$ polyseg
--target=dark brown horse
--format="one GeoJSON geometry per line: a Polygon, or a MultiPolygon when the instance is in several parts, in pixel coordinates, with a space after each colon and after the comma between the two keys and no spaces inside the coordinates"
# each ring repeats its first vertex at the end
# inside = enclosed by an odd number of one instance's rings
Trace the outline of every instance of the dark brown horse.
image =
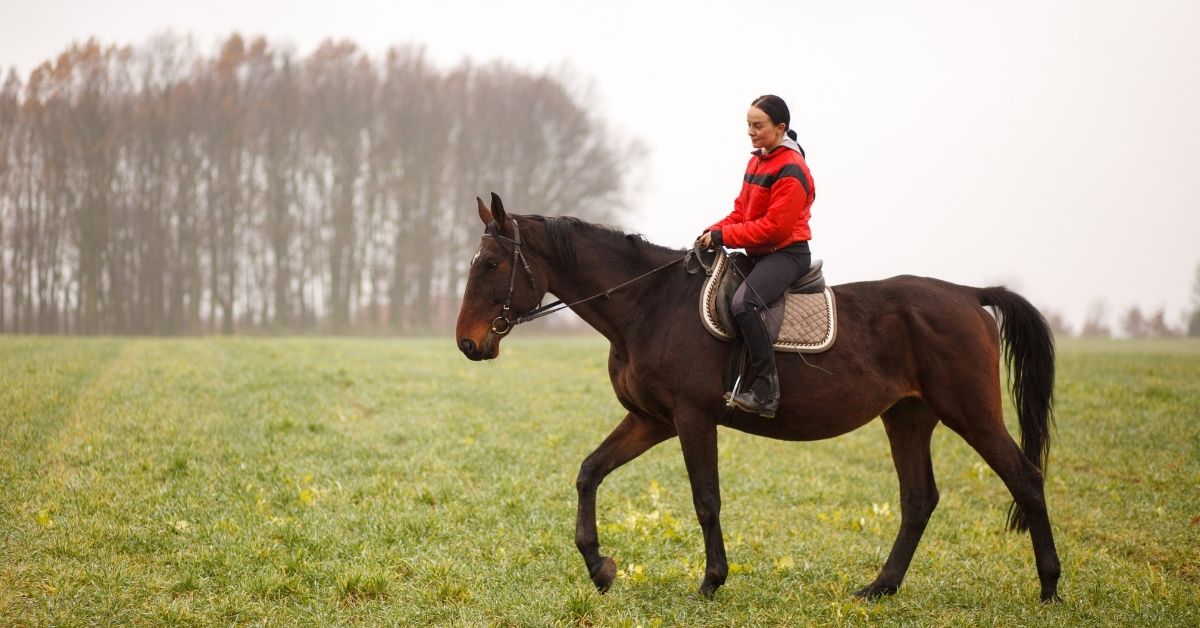
{"type": "Polygon", "coordinates": [[[689,275],[678,262],[684,252],[652,245],[640,237],[573,219],[508,215],[494,193],[490,209],[480,200],[478,211],[486,230],[469,273],[456,331],[459,347],[472,361],[498,357],[500,340],[551,292],[610,341],[609,374],[617,397],[628,413],[599,447],[582,462],[577,481],[579,503],[575,541],[596,587],[605,592],[616,577],[616,562],[600,553],[595,517],[596,489],[608,473],[670,437],[679,437],[705,544],[706,568],[699,592],[708,597],[725,581],[728,571],[721,529],[717,452],[717,425],[784,440],[822,440],[852,431],[882,416],[900,483],[901,523],[893,548],[876,579],[856,593],[866,599],[897,592],[938,498],[930,456],[931,434],[939,420],[965,439],[999,475],[1013,496],[1008,527],[1030,532],[1043,601],[1056,600],[1060,568],[1044,498],[1042,470],[1048,455],[1054,374],[1053,342],[1044,319],[1024,298],[1001,287],[977,289],[914,276],[836,286],[838,341],[828,352],[807,358],[822,369],[808,367],[798,354],[778,354],[777,365],[784,393],[778,415],[772,420],[725,410],[722,373],[730,347],[706,333],[697,313],[703,275],[689,275]],[[1022,447],[1013,442],[1003,422],[1000,379],[1001,335],[1019,417],[1022,447]],[[983,305],[999,311],[1000,330],[983,305]]]}

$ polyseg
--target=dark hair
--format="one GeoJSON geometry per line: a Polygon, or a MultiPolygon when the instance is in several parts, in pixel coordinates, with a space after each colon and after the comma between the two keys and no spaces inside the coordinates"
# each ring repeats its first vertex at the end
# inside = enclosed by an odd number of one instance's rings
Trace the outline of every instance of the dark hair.
{"type": "MultiPolygon", "coordinates": [[[[773,124],[777,125],[782,123],[786,125],[786,135],[794,141],[798,139],[796,132],[791,128],[790,121],[790,111],[785,101],[778,96],[771,94],[759,96],[750,105],[759,109],[766,113],[773,124]]],[[[806,156],[802,146],[800,151],[803,156],[806,156]]]]}

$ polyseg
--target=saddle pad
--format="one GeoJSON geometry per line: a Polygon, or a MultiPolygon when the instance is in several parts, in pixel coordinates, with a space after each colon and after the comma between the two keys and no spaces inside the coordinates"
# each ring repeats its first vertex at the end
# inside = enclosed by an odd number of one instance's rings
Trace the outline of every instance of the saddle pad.
{"type": "MultiPolygon", "coordinates": [[[[814,294],[785,294],[785,298],[771,306],[768,312],[767,326],[771,333],[778,329],[774,344],[775,351],[802,353],[819,353],[831,347],[836,337],[836,309],[833,291],[827,287],[823,292],[814,294]]],[[[737,333],[726,298],[719,298],[718,293],[723,297],[732,294],[731,285],[721,286],[729,267],[728,258],[722,255],[717,258],[701,293],[700,310],[702,322],[709,333],[721,340],[732,340],[737,333]]]]}
{"type": "Polygon", "coordinates": [[[831,288],[826,288],[822,293],[812,294],[787,294],[783,310],[783,320],[782,327],[774,345],[775,350],[807,353],[814,353],[824,351],[832,345],[836,334],[836,317],[834,296],[831,288]]]}

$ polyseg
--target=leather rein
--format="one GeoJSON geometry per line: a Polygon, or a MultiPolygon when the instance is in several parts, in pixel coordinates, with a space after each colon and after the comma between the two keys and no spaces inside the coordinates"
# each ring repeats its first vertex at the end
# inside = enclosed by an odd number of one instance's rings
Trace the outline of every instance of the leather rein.
{"type": "Polygon", "coordinates": [[[501,314],[492,321],[485,344],[489,343],[493,336],[505,337],[516,325],[529,322],[556,312],[603,296],[608,297],[614,292],[653,274],[686,260],[692,255],[693,251],[625,282],[585,298],[566,304],[560,299],[545,305],[540,305],[513,319],[509,317],[513,298],[519,261],[524,270],[535,293],[537,289],[535,277],[521,249],[522,243],[519,228],[515,220],[510,218],[515,236],[511,238],[498,234],[486,233],[481,237],[498,239],[513,244],[513,260],[508,295],[501,314]]]}

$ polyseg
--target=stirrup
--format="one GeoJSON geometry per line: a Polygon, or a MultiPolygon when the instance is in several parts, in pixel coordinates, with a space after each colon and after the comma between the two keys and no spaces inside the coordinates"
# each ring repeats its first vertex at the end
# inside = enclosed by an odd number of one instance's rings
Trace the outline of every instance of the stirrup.
{"type": "Polygon", "coordinates": [[[752,389],[731,396],[727,396],[726,406],[738,409],[751,414],[755,414],[764,418],[774,418],[779,406],[779,402],[778,398],[770,402],[764,404],[759,402],[757,396],[752,389]]]}

